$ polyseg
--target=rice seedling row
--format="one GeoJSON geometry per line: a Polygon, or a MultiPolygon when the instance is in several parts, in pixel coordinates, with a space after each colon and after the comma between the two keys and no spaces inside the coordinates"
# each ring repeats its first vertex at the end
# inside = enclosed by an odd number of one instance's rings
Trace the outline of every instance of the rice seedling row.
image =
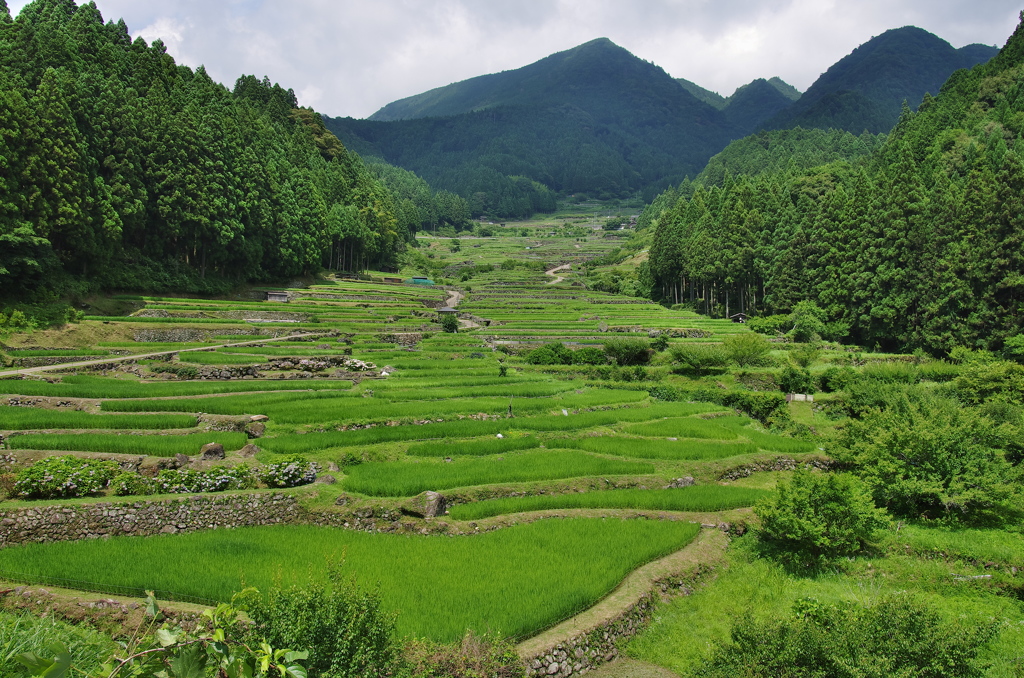
{"type": "Polygon", "coordinates": [[[10,449],[19,449],[107,453],[114,454],[145,455],[160,457],[172,457],[178,454],[196,455],[206,443],[220,443],[226,450],[235,451],[247,444],[249,438],[243,433],[221,432],[206,432],[197,434],[175,435],[102,434],[26,434],[13,436],[6,441],[10,449]]]}
{"type": "Polygon", "coordinates": [[[190,428],[196,426],[197,420],[195,416],[150,414],[136,415],[100,415],[77,411],[68,411],[4,406],[0,408],[0,430],[77,429],[127,429],[156,430],[190,428]]]}

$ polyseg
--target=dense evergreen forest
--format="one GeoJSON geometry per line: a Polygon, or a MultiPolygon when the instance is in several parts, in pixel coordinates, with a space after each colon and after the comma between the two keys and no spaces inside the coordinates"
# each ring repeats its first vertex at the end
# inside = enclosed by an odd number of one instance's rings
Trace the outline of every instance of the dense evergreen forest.
{"type": "MultiPolygon", "coordinates": [[[[687,183],[658,197],[641,221],[654,227],[648,274],[654,298],[690,305],[703,312],[776,314],[789,312],[801,301],[812,301],[822,309],[829,337],[869,346],[946,352],[956,345],[999,350],[1004,340],[1024,329],[1024,253],[1024,24],[995,59],[972,70],[955,72],[936,97],[926,97],[916,113],[906,109],[884,144],[861,162],[839,161],[808,170],[779,165],[770,149],[762,151],[762,162],[740,165],[743,173],[716,172],[707,182],[687,183]]],[[[775,134],[749,140],[748,145],[777,143],[781,153],[791,154],[792,136],[775,134]]]]}
{"type": "Polygon", "coordinates": [[[234,282],[274,280],[311,272],[323,266],[354,270],[368,264],[387,265],[422,221],[436,218],[429,198],[426,213],[393,193],[330,133],[312,110],[298,108],[294,92],[249,75],[239,78],[232,90],[212,81],[202,67],[195,70],[175,63],[160,41],[132,40],[123,21],[105,23],[93,2],[78,6],[71,0],[34,0],[13,21],[4,0],[0,2],[0,281],[4,298],[39,298],[41,294],[81,294],[97,287],[141,290],[214,291],[234,282]]]}

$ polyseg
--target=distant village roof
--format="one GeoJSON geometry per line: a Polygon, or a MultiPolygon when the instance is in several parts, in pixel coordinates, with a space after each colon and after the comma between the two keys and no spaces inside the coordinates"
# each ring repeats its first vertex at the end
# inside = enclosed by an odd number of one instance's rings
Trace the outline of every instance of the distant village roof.
{"type": "Polygon", "coordinates": [[[457,309],[450,307],[445,307],[438,309],[439,314],[440,313],[457,313],[457,309]]]}

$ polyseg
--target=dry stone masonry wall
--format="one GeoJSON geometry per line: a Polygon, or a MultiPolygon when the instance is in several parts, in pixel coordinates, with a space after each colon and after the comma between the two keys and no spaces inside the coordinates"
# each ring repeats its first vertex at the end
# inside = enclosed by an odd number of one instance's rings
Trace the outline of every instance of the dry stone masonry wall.
{"type": "Polygon", "coordinates": [[[114,536],[145,536],[224,528],[250,527],[294,522],[301,519],[302,512],[293,496],[273,492],[236,495],[192,496],[179,499],[126,502],[108,502],[78,506],[54,505],[14,509],[0,512],[0,547],[33,542],[67,541],[114,536]]]}

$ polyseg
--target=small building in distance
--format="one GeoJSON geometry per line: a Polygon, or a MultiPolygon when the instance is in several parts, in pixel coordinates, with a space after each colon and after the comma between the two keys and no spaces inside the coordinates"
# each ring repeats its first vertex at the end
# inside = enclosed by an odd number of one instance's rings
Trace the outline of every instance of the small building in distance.
{"type": "Polygon", "coordinates": [[[457,309],[450,307],[446,306],[438,309],[438,313],[442,315],[453,315],[458,313],[457,309]]]}
{"type": "Polygon", "coordinates": [[[265,300],[273,302],[289,302],[289,296],[287,292],[283,291],[267,291],[265,300]]]}
{"type": "Polygon", "coordinates": [[[403,279],[400,277],[392,277],[386,276],[382,278],[384,283],[402,283],[403,279]]]}
{"type": "Polygon", "coordinates": [[[746,313],[737,313],[728,317],[733,323],[746,323],[749,317],[746,313]]]}
{"type": "Polygon", "coordinates": [[[434,285],[434,282],[426,276],[415,276],[406,282],[417,285],[432,286],[434,285]]]}

